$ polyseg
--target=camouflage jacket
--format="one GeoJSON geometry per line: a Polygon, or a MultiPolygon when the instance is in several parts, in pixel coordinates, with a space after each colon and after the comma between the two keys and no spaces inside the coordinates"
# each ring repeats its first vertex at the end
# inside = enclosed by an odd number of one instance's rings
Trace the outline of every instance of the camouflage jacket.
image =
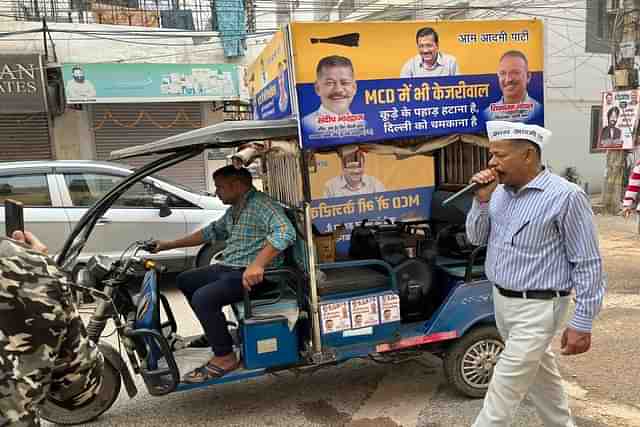
{"type": "Polygon", "coordinates": [[[84,326],[72,299],[69,279],[49,257],[29,249],[20,243],[6,238],[0,238],[0,426],[38,426],[37,405],[50,395],[69,408],[86,402],[95,396],[100,389],[103,358],[95,345],[87,337],[84,326]]]}

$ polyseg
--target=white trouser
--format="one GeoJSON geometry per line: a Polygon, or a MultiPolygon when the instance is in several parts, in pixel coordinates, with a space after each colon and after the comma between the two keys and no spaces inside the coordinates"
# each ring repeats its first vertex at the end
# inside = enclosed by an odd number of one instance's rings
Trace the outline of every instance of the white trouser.
{"type": "Polygon", "coordinates": [[[494,286],[493,295],[496,321],[498,329],[506,344],[495,368],[482,409],[472,427],[509,427],[516,411],[527,393],[546,427],[575,427],[568,404],[568,398],[563,388],[562,381],[551,346],[552,338],[566,325],[570,296],[545,300],[502,297],[494,286]]]}

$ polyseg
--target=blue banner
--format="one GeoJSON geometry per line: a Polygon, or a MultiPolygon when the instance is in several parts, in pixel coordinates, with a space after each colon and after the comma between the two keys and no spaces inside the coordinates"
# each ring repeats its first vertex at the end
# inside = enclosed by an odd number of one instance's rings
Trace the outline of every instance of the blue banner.
{"type": "Polygon", "coordinates": [[[505,104],[502,99],[502,92],[495,74],[423,78],[406,78],[357,81],[357,90],[352,97],[347,113],[335,114],[323,106],[313,83],[298,84],[297,89],[302,127],[302,147],[315,149],[331,146],[397,138],[424,137],[433,137],[456,133],[486,133],[486,120],[503,120],[524,122],[544,126],[543,97],[543,72],[532,72],[524,99],[518,104],[505,104]]]}
{"type": "Polygon", "coordinates": [[[278,77],[270,82],[263,88],[259,91],[253,102],[254,120],[270,120],[288,117],[291,115],[291,106],[289,88],[289,73],[287,68],[277,76],[278,77]]]}
{"type": "Polygon", "coordinates": [[[431,215],[431,203],[434,187],[424,187],[419,188],[343,197],[336,197],[312,201],[312,220],[320,232],[331,232],[339,225],[345,225],[346,232],[341,238],[337,246],[337,254],[346,255],[349,248],[350,235],[353,227],[361,223],[364,219],[373,220],[383,220],[388,219],[394,222],[400,220],[412,220],[429,219],[431,215]]]}

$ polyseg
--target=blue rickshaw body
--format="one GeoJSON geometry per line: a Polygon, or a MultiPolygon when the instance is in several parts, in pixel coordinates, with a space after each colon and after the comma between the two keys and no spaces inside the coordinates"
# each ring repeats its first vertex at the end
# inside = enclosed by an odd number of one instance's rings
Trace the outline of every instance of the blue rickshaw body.
{"type": "MultiPolygon", "coordinates": [[[[428,319],[412,322],[395,321],[363,328],[354,332],[351,330],[322,334],[323,349],[332,354],[335,363],[419,347],[425,352],[441,353],[471,330],[480,325],[494,325],[492,293],[492,284],[485,279],[467,283],[457,278],[443,275],[448,278],[442,285],[447,296],[428,319]]],[[[254,310],[252,317],[246,319],[243,304],[236,304],[234,310],[239,322],[238,327],[240,340],[239,351],[244,362],[244,368],[200,384],[188,384],[177,381],[165,390],[169,391],[182,391],[243,380],[268,374],[277,370],[304,366],[309,363],[301,356],[304,322],[296,322],[290,327],[286,317],[277,314],[298,304],[296,298],[285,298],[254,310]]],[[[160,323],[160,309],[171,310],[168,306],[163,306],[156,270],[148,270],[145,275],[138,298],[138,310],[135,325],[135,331],[146,345],[147,351],[141,372],[149,388],[158,383],[164,384],[163,378],[168,378],[167,370],[159,369],[163,366],[180,366],[171,353],[164,352],[160,337],[166,336],[171,322],[160,323]]],[[[378,298],[397,293],[394,282],[388,289],[373,289],[365,291],[347,292],[320,299],[321,303],[341,303],[363,298],[378,298]]],[[[342,268],[339,264],[350,265],[363,265],[367,262],[356,261],[328,265],[329,268],[342,268]]],[[[155,394],[167,394],[156,390],[155,394]]]]}

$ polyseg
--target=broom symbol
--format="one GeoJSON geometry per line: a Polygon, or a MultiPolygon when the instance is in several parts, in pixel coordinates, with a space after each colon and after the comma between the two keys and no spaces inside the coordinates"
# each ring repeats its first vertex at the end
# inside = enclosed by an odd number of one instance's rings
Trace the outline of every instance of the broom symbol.
{"type": "Polygon", "coordinates": [[[311,38],[310,40],[312,44],[320,43],[340,45],[351,47],[358,47],[359,43],[360,33],[349,33],[347,34],[325,38],[311,38]]]}

